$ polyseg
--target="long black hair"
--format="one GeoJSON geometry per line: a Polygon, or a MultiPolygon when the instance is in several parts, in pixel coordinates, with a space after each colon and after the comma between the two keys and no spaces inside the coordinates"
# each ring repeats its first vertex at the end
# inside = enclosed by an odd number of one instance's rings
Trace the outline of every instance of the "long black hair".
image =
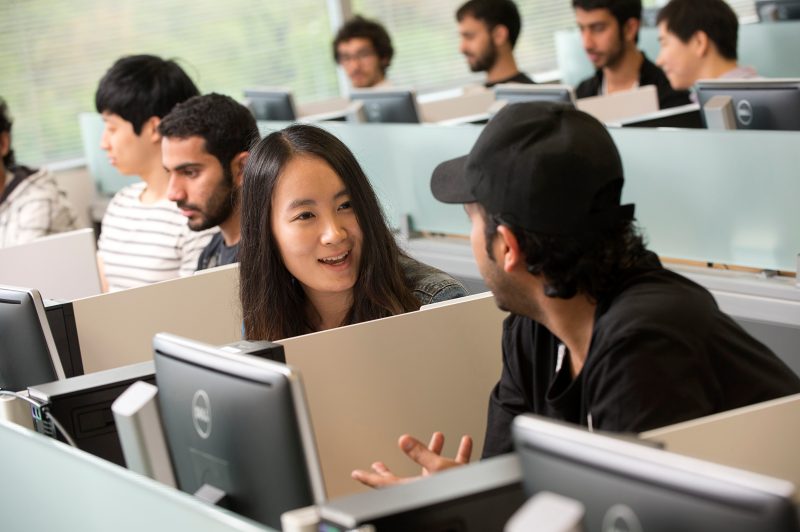
{"type": "Polygon", "coordinates": [[[353,288],[353,304],[341,326],[419,309],[419,303],[407,285],[399,263],[401,253],[389,229],[375,192],[351,151],[336,137],[320,128],[308,125],[294,125],[267,136],[252,149],[244,169],[241,219],[240,264],[240,293],[246,338],[256,340],[276,340],[315,331],[307,312],[308,301],[301,285],[292,276],[285,266],[272,230],[272,199],[276,183],[289,161],[298,156],[316,157],[327,163],[342,180],[350,194],[351,202],[363,235],[362,251],[358,277],[353,288]]]}

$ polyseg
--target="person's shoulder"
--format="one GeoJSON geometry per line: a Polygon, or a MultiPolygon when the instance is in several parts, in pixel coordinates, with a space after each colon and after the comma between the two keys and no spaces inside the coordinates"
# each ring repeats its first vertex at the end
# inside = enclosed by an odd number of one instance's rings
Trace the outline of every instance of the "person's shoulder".
{"type": "Polygon", "coordinates": [[[141,195],[144,191],[146,184],[143,182],[136,182],[126,186],[117,191],[113,196],[109,204],[110,205],[116,205],[133,202],[138,202],[141,195]]]}
{"type": "Polygon", "coordinates": [[[607,310],[597,321],[615,328],[624,328],[630,335],[639,330],[679,330],[687,328],[695,329],[699,324],[708,323],[720,311],[713,297],[708,290],[687,278],[673,271],[660,267],[638,272],[625,281],[623,287],[607,304],[607,310]]]}
{"type": "Polygon", "coordinates": [[[399,259],[400,265],[409,287],[422,305],[453,299],[467,295],[467,290],[460,282],[445,272],[407,256],[401,255],[399,259]]]}
{"type": "Polygon", "coordinates": [[[583,98],[597,96],[599,92],[602,81],[602,70],[597,70],[593,75],[581,81],[575,88],[575,98],[583,98]]]}

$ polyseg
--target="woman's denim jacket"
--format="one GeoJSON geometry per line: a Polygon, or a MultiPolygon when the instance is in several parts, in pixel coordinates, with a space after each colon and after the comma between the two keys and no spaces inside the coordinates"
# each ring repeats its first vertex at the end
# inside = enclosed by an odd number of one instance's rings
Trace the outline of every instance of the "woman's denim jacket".
{"type": "Polygon", "coordinates": [[[400,264],[409,286],[421,305],[425,305],[462,297],[468,294],[464,286],[458,281],[446,273],[409,257],[401,256],[400,264]]]}

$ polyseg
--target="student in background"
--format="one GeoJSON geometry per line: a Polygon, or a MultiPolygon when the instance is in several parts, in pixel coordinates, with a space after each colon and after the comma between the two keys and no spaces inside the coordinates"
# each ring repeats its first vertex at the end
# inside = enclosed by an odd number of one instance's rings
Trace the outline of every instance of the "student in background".
{"type": "Polygon", "coordinates": [[[46,168],[32,169],[16,163],[11,140],[12,119],[5,101],[0,97],[0,248],[23,244],[47,235],[76,229],[76,220],[73,210],[64,193],[59,188],[53,175],[46,168]]]}
{"type": "Polygon", "coordinates": [[[576,89],[576,97],[581,98],[610,94],[647,85],[655,85],[658,91],[659,107],[663,109],[690,103],[688,91],[675,91],[663,71],[649,60],[638,48],[638,41],[642,7],[641,0],[574,0],[572,2],[585,51],[596,69],[595,75],[581,82],[576,89]]]}
{"type": "MultiPolygon", "coordinates": [[[[512,451],[511,425],[515,415],[531,413],[603,431],[636,433],[800,392],[800,378],[765,346],[747,334],[734,320],[722,312],[707,289],[669,270],[645,246],[634,221],[634,205],[621,205],[624,166],[607,128],[587,114],[554,103],[519,103],[505,107],[486,125],[469,155],[441,163],[434,171],[430,190],[440,202],[462,204],[473,225],[470,240],[478,269],[501,309],[511,312],[503,326],[503,370],[491,394],[483,454],[484,458],[512,451]]],[[[444,435],[436,433],[428,447],[407,434],[399,440],[401,448],[430,472],[467,462],[471,451],[470,437],[463,438],[455,461],[440,456],[444,435]]],[[[380,461],[368,471],[353,471],[355,479],[375,487],[401,481],[380,461]]]]}
{"type": "Polygon", "coordinates": [[[460,38],[460,51],[466,58],[472,72],[486,72],[485,86],[489,87],[503,83],[533,83],[533,80],[519,70],[513,55],[513,50],[521,30],[521,19],[516,5],[510,0],[470,0],[457,9],[456,16],[460,38]]]}
{"type": "Polygon", "coordinates": [[[238,262],[240,235],[240,211],[242,178],[250,147],[260,138],[254,117],[248,109],[228,96],[213,93],[194,97],[177,105],[159,124],[158,130],[162,138],[161,144],[163,165],[169,176],[167,195],[184,215],[191,230],[202,231],[216,227],[220,229],[200,255],[197,270],[238,262]]]}
{"type": "Polygon", "coordinates": [[[338,31],[333,42],[333,53],[336,63],[340,65],[347,75],[353,88],[365,88],[384,87],[390,85],[385,75],[391,63],[394,52],[389,34],[383,26],[375,21],[366,19],[357,15],[346,22],[338,31]]]}
{"type": "Polygon", "coordinates": [[[756,71],[750,67],[739,66],[737,57],[738,20],[732,8],[724,0],[672,0],[659,11],[657,19],[660,48],[657,63],[664,71],[675,89],[688,89],[701,79],[745,79],[758,77],[756,71]]]}
{"type": "Polygon", "coordinates": [[[177,206],[167,198],[168,175],[162,164],[161,136],[157,129],[161,120],[175,105],[199,94],[193,82],[175,62],[150,55],[136,55],[120,58],[101,79],[95,97],[96,109],[102,115],[105,125],[100,147],[107,151],[111,163],[124,175],[137,175],[142,181],[123,188],[113,197],[103,217],[98,245],[99,264],[108,290],[120,290],[191,274],[195,271],[199,255],[216,230],[200,232],[191,231],[177,206]]]}
{"type": "Polygon", "coordinates": [[[269,135],[251,150],[244,172],[240,261],[240,293],[246,338],[253,340],[275,340],[385,317],[418,309],[422,305],[466,295],[465,287],[445,273],[411,259],[399,249],[387,225],[375,193],[351,151],[331,133],[310,125],[295,125],[269,135]]]}

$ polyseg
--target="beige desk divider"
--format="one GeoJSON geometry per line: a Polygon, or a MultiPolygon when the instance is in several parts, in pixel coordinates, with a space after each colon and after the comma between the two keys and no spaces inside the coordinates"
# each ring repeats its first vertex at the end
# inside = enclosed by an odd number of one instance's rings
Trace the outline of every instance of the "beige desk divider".
{"type": "Polygon", "coordinates": [[[73,231],[47,236],[25,244],[0,249],[0,284],[38,289],[44,299],[58,299],[71,300],[101,294],[101,287],[97,264],[94,232],[91,228],[73,231]]]}
{"type": "Polygon", "coordinates": [[[583,98],[576,100],[576,107],[603,122],[616,122],[633,117],[653,113],[659,110],[657,91],[654,85],[646,85],[638,88],[606,95],[583,98]]]}
{"type": "Polygon", "coordinates": [[[238,264],[201,272],[191,277],[181,278],[118,292],[110,293],[75,301],[73,306],[82,359],[85,372],[90,373],[140,362],[152,360],[152,336],[158,332],[167,332],[214,344],[223,344],[241,339],[241,309],[238,296],[238,264]]]}
{"type": "Polygon", "coordinates": [[[419,104],[422,121],[434,123],[473,117],[477,119],[479,114],[483,118],[488,118],[488,112],[495,100],[494,92],[488,90],[476,90],[454,97],[431,101],[419,104]]]}
{"type": "Polygon", "coordinates": [[[288,364],[300,369],[304,381],[329,499],[365,490],[349,476],[353,468],[368,469],[374,461],[381,460],[399,475],[418,475],[420,470],[397,448],[397,437],[407,432],[425,441],[438,429],[446,435],[445,455],[453,456],[462,434],[470,434],[475,440],[473,459],[481,457],[489,394],[500,375],[502,321],[506,314],[498,310],[491,293],[484,297],[355,325],[283,340],[288,364]]]}
{"type": "Polygon", "coordinates": [[[800,394],[789,396],[645,432],[639,435],[644,439],[661,442],[665,445],[666,450],[689,456],[788,480],[800,488],[800,459],[797,454],[800,447],[800,394]]]}

